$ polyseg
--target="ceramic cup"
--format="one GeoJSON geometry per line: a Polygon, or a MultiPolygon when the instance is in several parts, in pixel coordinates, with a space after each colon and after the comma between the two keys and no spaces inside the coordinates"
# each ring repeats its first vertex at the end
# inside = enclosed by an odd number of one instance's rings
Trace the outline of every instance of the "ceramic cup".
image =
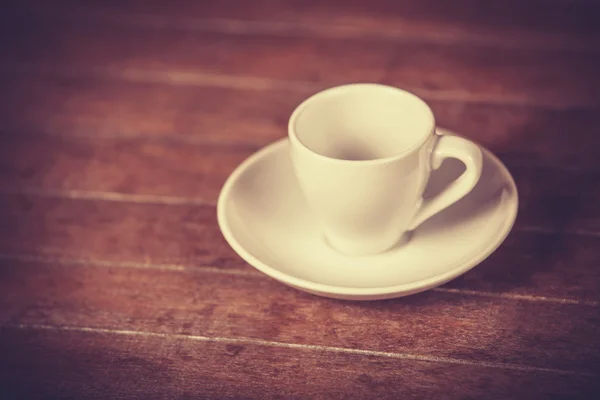
{"type": "Polygon", "coordinates": [[[397,88],[376,84],[351,84],[331,88],[313,95],[298,106],[289,120],[289,133],[292,160],[296,177],[311,209],[321,224],[323,233],[330,246],[341,252],[352,256],[377,254],[388,250],[409,236],[404,234],[413,230],[427,219],[454,203],[471,191],[481,176],[482,166],[482,153],[477,145],[463,138],[436,134],[436,124],[432,110],[423,100],[411,93],[397,88]],[[432,170],[438,169],[445,158],[457,158],[466,165],[464,173],[439,194],[425,200],[422,196],[432,170]]]}

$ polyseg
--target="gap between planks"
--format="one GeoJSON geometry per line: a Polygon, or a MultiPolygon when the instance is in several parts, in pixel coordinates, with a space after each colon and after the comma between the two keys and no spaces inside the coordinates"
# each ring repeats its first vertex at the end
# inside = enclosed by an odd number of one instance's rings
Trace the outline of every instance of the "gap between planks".
{"type": "MultiPolygon", "coordinates": [[[[208,87],[217,87],[246,90],[266,91],[270,90],[289,91],[308,95],[336,85],[324,82],[318,83],[302,81],[282,80],[261,77],[228,75],[191,71],[164,69],[157,70],[133,68],[88,67],[84,68],[53,64],[28,64],[24,62],[0,62],[0,73],[7,74],[23,75],[30,74],[71,79],[103,79],[138,83],[165,84],[177,86],[208,87]]],[[[521,106],[540,109],[561,110],[569,109],[596,110],[600,105],[592,104],[577,104],[567,101],[554,100],[545,103],[537,99],[533,99],[526,95],[511,94],[490,96],[485,93],[471,93],[466,91],[417,88],[410,88],[412,92],[426,100],[445,102],[471,103],[493,105],[521,106]]]]}
{"type": "MultiPolygon", "coordinates": [[[[228,269],[209,266],[197,266],[178,264],[163,264],[128,261],[114,261],[90,259],[79,259],[37,254],[18,254],[0,253],[0,260],[19,262],[37,262],[45,264],[55,264],[63,266],[88,266],[113,268],[150,269],[164,271],[173,271],[198,274],[207,273],[250,277],[259,278],[266,278],[266,275],[254,270],[228,269]]],[[[600,307],[600,302],[596,301],[580,300],[564,298],[508,293],[498,293],[472,290],[438,287],[429,290],[433,292],[453,294],[467,296],[473,296],[511,300],[583,306],[594,307],[600,307]]]]}
{"type": "Polygon", "coordinates": [[[40,330],[60,332],[76,332],[81,333],[150,338],[187,340],[199,342],[250,345],[265,347],[285,348],[303,351],[312,351],[396,359],[457,365],[463,365],[487,368],[504,369],[529,372],[542,372],[569,375],[598,377],[600,374],[594,373],[531,366],[519,364],[479,361],[470,361],[447,357],[430,356],[415,354],[390,352],[331,346],[292,343],[240,337],[225,337],[170,333],[151,332],[143,331],[74,326],[60,326],[36,324],[7,324],[0,327],[27,330],[40,330]]]}
{"type": "MultiPolygon", "coordinates": [[[[173,196],[141,194],[134,194],[115,192],[99,191],[77,190],[47,189],[30,187],[20,188],[5,188],[0,187],[0,194],[11,195],[23,195],[75,200],[103,201],[110,202],[117,202],[137,204],[148,204],[178,206],[201,206],[216,207],[215,201],[208,201],[198,198],[173,196]]],[[[529,232],[547,235],[555,234],[558,232],[534,226],[519,227],[513,227],[513,231],[529,232]]],[[[569,229],[561,232],[569,235],[600,238],[600,232],[577,229],[569,229]]]]}

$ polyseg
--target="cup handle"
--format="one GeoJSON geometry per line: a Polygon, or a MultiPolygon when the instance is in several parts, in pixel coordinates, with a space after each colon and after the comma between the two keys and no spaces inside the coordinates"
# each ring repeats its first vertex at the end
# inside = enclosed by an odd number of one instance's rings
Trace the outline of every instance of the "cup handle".
{"type": "Polygon", "coordinates": [[[459,200],[471,191],[477,183],[481,176],[482,170],[482,154],[480,148],[474,143],[466,139],[457,136],[449,135],[440,135],[435,145],[431,154],[431,165],[434,170],[438,169],[441,165],[443,160],[447,158],[455,158],[463,162],[466,166],[466,170],[442,192],[435,196],[429,199],[423,199],[418,211],[410,225],[409,230],[413,230],[428,219],[459,200]]]}

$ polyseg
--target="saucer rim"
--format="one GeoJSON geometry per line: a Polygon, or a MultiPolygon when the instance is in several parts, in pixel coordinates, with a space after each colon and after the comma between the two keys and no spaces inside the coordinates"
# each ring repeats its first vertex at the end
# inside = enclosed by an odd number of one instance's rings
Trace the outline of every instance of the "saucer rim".
{"type": "MultiPolygon", "coordinates": [[[[292,287],[315,294],[332,295],[338,298],[374,297],[381,298],[400,297],[428,290],[441,285],[463,274],[478,265],[496,251],[506,239],[512,230],[518,214],[519,204],[518,188],[511,173],[501,160],[490,151],[476,142],[468,139],[477,145],[499,168],[514,192],[513,199],[507,210],[506,222],[501,229],[503,233],[494,240],[489,241],[492,245],[484,249],[475,256],[470,258],[444,273],[425,279],[393,286],[375,287],[355,287],[337,286],[320,283],[296,277],[285,273],[265,263],[246,250],[243,245],[239,243],[229,226],[227,215],[227,201],[230,197],[231,191],[241,176],[251,165],[275,151],[289,141],[289,137],[284,137],[273,142],[252,154],[236,167],[226,180],[219,195],[217,205],[217,221],[224,238],[236,253],[246,262],[268,276],[292,287]]],[[[459,135],[446,129],[437,127],[436,134],[441,135],[450,134],[459,135]]]]}

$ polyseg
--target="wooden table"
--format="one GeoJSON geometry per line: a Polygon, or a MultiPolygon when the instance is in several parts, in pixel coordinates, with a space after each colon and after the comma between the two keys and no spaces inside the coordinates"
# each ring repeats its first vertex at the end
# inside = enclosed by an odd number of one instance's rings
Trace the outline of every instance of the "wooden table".
{"type": "Polygon", "coordinates": [[[3,4],[0,55],[0,399],[70,398],[149,399],[204,398],[453,398],[592,398],[600,396],[600,79],[600,4],[585,0],[327,1],[181,1],[30,0],[3,4]],[[516,177],[522,203],[515,229],[499,250],[477,268],[441,288],[407,298],[365,303],[330,300],[299,292],[266,277],[242,261],[225,242],[216,223],[215,202],[224,180],[241,161],[263,146],[285,136],[288,116],[301,99],[328,86],[355,81],[382,82],[414,91],[430,102],[440,125],[478,141],[499,155],[516,177]]]}

